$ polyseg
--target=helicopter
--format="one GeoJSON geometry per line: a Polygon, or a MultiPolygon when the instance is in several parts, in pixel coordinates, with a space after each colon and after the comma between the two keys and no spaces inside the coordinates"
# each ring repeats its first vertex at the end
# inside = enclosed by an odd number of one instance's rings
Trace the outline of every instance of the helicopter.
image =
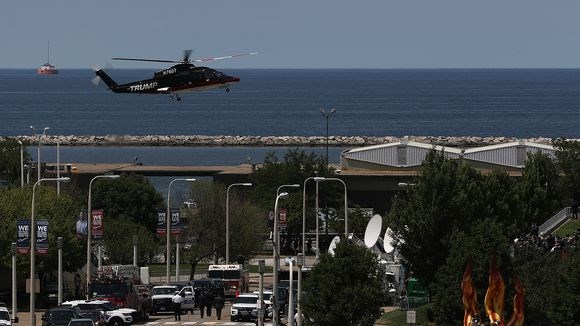
{"type": "Polygon", "coordinates": [[[213,89],[218,88],[224,88],[227,93],[231,84],[239,82],[241,78],[226,75],[222,72],[207,67],[195,66],[192,62],[201,62],[226,59],[257,54],[256,52],[201,59],[190,60],[191,50],[185,50],[183,59],[179,60],[164,60],[129,58],[111,58],[114,60],[172,63],[177,63],[166,69],[161,70],[154,73],[153,78],[118,85],[102,68],[93,68],[97,77],[93,78],[93,83],[97,84],[102,79],[111,91],[118,93],[145,94],[169,94],[172,101],[175,95],[176,101],[181,101],[180,93],[213,89]]]}

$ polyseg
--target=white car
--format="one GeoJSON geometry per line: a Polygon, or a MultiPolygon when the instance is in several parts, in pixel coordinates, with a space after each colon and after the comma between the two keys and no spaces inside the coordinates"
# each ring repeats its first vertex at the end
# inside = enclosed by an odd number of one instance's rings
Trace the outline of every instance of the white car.
{"type": "Polygon", "coordinates": [[[234,304],[231,306],[230,311],[231,321],[246,320],[253,321],[257,319],[258,299],[258,295],[251,293],[246,293],[244,294],[239,294],[236,298],[234,304]]]}
{"type": "Polygon", "coordinates": [[[12,324],[12,322],[9,311],[8,310],[6,307],[0,307],[0,326],[11,326],[12,324]]]}
{"type": "MultiPolygon", "coordinates": [[[[265,319],[271,319],[273,316],[273,308],[271,298],[272,300],[273,292],[270,290],[263,290],[263,300],[265,307],[265,319]]],[[[253,294],[255,294],[259,296],[259,291],[253,291],[253,294]]]]}
{"type": "Polygon", "coordinates": [[[66,306],[79,307],[81,311],[94,310],[99,310],[103,311],[107,323],[111,326],[119,326],[132,324],[134,321],[134,315],[138,314],[137,310],[129,308],[119,308],[108,301],[100,300],[73,300],[62,303],[62,306],[66,306]]]}

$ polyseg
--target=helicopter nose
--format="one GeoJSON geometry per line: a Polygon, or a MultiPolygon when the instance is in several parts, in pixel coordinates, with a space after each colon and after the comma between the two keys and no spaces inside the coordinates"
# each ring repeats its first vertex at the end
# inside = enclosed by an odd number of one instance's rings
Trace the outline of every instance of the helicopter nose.
{"type": "Polygon", "coordinates": [[[240,78],[238,77],[230,77],[232,78],[232,82],[239,82],[240,80],[240,78]]]}

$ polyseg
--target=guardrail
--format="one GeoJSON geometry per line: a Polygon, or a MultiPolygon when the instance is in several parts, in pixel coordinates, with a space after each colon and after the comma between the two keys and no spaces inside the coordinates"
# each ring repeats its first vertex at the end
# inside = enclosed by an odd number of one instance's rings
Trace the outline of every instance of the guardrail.
{"type": "Polygon", "coordinates": [[[570,218],[571,214],[571,207],[566,207],[556,214],[551,218],[539,226],[539,236],[545,236],[550,234],[570,218]]]}

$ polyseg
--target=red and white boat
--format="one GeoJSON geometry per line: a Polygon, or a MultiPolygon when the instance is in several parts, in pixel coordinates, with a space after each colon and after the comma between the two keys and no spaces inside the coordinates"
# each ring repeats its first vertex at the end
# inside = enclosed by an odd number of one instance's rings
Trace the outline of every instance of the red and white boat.
{"type": "Polygon", "coordinates": [[[41,75],[47,75],[58,74],[58,71],[55,66],[50,64],[50,50],[48,45],[47,49],[48,53],[48,59],[47,63],[46,63],[37,69],[37,73],[41,75]]]}

